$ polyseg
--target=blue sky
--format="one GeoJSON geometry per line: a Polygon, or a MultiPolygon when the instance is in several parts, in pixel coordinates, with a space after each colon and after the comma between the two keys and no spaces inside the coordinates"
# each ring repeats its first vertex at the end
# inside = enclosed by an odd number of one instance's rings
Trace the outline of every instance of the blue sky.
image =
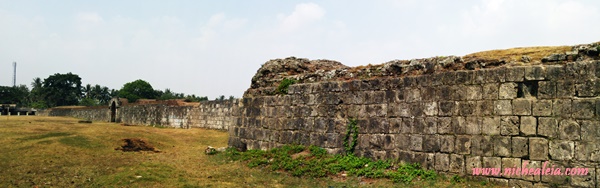
{"type": "Polygon", "coordinates": [[[173,91],[206,96],[212,99],[220,95],[241,97],[261,64],[271,59],[293,56],[314,59],[332,59],[350,66],[384,63],[391,60],[467,54],[485,50],[527,46],[570,45],[600,41],[600,9],[600,1],[538,0],[468,0],[464,1],[396,0],[358,1],[327,0],[323,1],[278,1],[274,0],[246,1],[134,1],[86,1],[0,0],[0,85],[10,85],[12,81],[12,61],[18,62],[17,84],[30,84],[34,77],[47,78],[50,74],[71,72],[82,77],[83,83],[98,84],[119,90],[124,83],[139,79],[147,80],[157,89],[169,88],[173,91]]]}

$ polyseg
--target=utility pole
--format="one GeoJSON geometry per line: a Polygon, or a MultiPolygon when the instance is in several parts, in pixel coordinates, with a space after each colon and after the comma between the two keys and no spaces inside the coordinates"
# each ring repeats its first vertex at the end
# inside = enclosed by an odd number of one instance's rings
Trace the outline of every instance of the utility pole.
{"type": "Polygon", "coordinates": [[[16,87],[16,73],[17,63],[15,62],[13,62],[13,77],[12,84],[13,82],[13,87],[16,87]]]}

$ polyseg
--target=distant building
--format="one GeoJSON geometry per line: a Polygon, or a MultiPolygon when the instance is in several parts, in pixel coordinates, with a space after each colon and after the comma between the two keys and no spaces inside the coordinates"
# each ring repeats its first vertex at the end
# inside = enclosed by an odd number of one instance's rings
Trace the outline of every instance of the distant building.
{"type": "Polygon", "coordinates": [[[35,115],[37,110],[30,108],[17,107],[17,105],[15,104],[0,104],[0,115],[35,115]]]}

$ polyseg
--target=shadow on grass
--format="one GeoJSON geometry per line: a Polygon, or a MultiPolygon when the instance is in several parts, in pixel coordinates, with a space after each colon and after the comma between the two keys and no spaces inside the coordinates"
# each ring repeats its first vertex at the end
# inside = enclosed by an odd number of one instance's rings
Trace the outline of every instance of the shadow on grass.
{"type": "Polygon", "coordinates": [[[71,137],[65,137],[60,139],[59,142],[66,145],[74,147],[85,148],[91,149],[92,148],[96,148],[103,147],[103,145],[99,143],[97,143],[90,141],[87,137],[83,136],[73,136],[71,137]]]}
{"type": "Polygon", "coordinates": [[[61,137],[68,136],[72,135],[72,133],[62,132],[51,132],[53,133],[48,133],[40,135],[29,136],[21,138],[16,139],[18,140],[25,141],[38,140],[48,138],[57,137],[61,137]]]}

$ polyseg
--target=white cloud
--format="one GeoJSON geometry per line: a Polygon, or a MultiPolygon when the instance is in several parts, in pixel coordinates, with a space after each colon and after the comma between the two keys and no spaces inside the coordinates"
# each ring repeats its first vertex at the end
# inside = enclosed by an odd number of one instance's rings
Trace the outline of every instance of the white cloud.
{"type": "Polygon", "coordinates": [[[103,19],[98,13],[94,12],[80,12],[76,17],[77,20],[83,22],[87,22],[96,23],[103,22],[103,19]]]}
{"type": "Polygon", "coordinates": [[[290,15],[286,16],[280,15],[279,17],[281,20],[281,30],[288,31],[295,30],[310,23],[321,19],[325,15],[325,10],[318,5],[314,3],[303,3],[295,6],[294,11],[290,15]]]}

